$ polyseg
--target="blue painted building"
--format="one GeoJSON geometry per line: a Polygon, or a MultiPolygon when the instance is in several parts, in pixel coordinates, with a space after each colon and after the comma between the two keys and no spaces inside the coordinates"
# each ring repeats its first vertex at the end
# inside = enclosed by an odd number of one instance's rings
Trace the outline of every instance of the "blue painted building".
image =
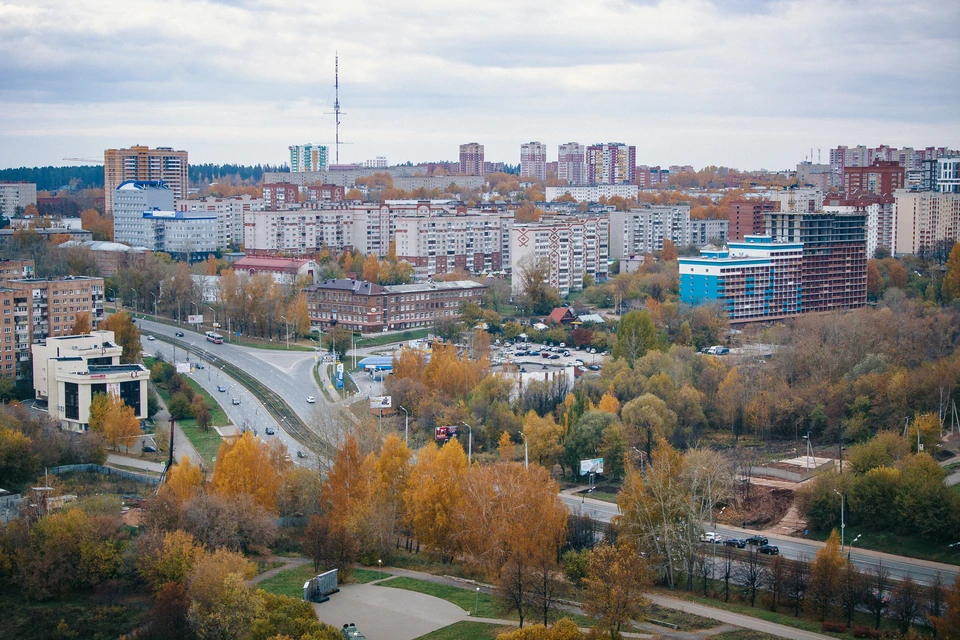
{"type": "Polygon", "coordinates": [[[774,242],[770,236],[746,236],[743,241],[729,243],[728,247],[719,248],[712,246],[703,247],[698,258],[679,258],[681,301],[689,304],[718,303],[731,321],[738,322],[771,320],[803,313],[803,244],[798,242],[774,242]]]}

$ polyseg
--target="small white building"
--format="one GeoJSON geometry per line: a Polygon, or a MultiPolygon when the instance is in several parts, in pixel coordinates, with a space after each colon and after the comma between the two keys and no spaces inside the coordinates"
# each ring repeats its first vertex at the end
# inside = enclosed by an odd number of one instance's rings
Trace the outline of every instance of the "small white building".
{"type": "Polygon", "coordinates": [[[110,331],[95,331],[89,334],[48,338],[42,343],[32,345],[35,398],[47,402],[50,416],[60,421],[63,428],[83,433],[89,429],[89,415],[92,396],[98,393],[116,393],[142,421],[148,417],[147,394],[150,373],[142,364],[119,364],[123,348],[114,343],[114,333],[110,331]]]}

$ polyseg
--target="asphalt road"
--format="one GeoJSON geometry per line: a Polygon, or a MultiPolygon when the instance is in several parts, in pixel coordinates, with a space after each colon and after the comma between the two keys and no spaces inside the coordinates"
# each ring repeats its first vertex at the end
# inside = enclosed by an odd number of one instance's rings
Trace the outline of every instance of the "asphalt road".
{"type": "MultiPolygon", "coordinates": [[[[881,562],[889,571],[892,578],[899,580],[909,575],[917,582],[923,584],[931,584],[939,571],[945,584],[950,585],[960,573],[960,567],[877,552],[852,548],[849,555],[861,570],[868,571],[878,566],[881,562]]],[[[586,514],[601,522],[610,522],[612,517],[619,514],[619,509],[616,504],[575,495],[561,494],[560,498],[573,512],[586,514]]],[[[784,557],[790,559],[798,559],[805,558],[811,561],[823,544],[816,541],[808,541],[781,535],[764,533],[771,543],[777,546],[784,557]]],[[[747,538],[759,532],[719,525],[716,530],[724,539],[733,538],[747,538]]]]}

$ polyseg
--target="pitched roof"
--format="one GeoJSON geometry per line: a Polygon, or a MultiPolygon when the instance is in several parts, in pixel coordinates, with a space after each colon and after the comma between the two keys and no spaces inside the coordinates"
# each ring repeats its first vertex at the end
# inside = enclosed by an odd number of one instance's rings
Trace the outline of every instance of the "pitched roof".
{"type": "Polygon", "coordinates": [[[252,256],[247,256],[233,263],[233,267],[238,270],[242,269],[260,271],[277,271],[295,273],[305,264],[310,261],[303,259],[283,258],[252,256]]]}
{"type": "Polygon", "coordinates": [[[548,319],[553,322],[559,324],[569,316],[570,319],[576,318],[575,317],[572,311],[569,307],[557,307],[549,314],[548,319]]]}

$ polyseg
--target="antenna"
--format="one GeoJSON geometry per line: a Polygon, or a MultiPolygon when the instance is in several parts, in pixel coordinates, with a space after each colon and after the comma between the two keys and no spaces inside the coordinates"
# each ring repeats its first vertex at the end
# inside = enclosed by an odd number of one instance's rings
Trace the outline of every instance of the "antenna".
{"type": "Polygon", "coordinates": [[[339,146],[343,144],[349,144],[340,141],[339,135],[340,115],[341,115],[339,99],[338,61],[338,54],[335,52],[335,97],[334,110],[333,114],[335,115],[335,164],[339,164],[339,146]]]}

